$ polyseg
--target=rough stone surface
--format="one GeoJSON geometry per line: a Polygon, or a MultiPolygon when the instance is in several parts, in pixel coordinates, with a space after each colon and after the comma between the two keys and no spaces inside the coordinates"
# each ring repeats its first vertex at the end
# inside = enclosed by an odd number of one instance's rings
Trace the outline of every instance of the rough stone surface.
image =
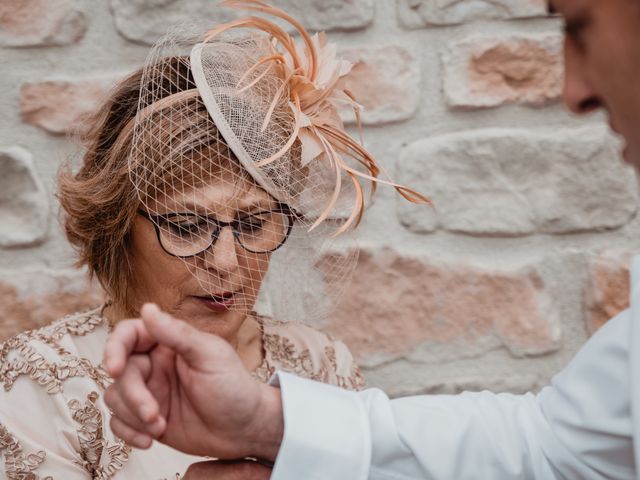
{"type": "Polygon", "coordinates": [[[547,132],[513,129],[488,129],[441,136],[418,141],[410,145],[402,152],[396,176],[399,182],[410,185],[430,197],[435,202],[435,209],[420,208],[404,202],[398,203],[400,221],[412,231],[424,233],[440,228],[451,231],[487,235],[523,235],[541,232],[554,234],[620,227],[628,222],[636,212],[638,203],[638,187],[632,170],[620,163],[617,145],[605,128],[588,127],[547,132]]]}
{"type": "Polygon", "coordinates": [[[0,342],[14,334],[29,329],[38,328],[66,315],[101,305],[104,300],[101,290],[95,285],[88,282],[85,276],[74,270],[65,272],[46,270],[32,270],[10,271],[0,271],[0,305],[2,305],[2,321],[0,325],[0,342]]]}
{"type": "Polygon", "coordinates": [[[0,148],[0,247],[14,247],[31,245],[40,241],[44,238],[48,230],[50,215],[48,197],[40,180],[35,171],[30,153],[19,147],[0,148]]]}
{"type": "Polygon", "coordinates": [[[546,0],[412,0],[397,0],[398,17],[403,26],[409,28],[417,28],[440,25],[453,25],[480,20],[496,20],[525,18],[545,16],[547,12],[546,0]]]}
{"type": "Polygon", "coordinates": [[[509,102],[539,106],[561,99],[563,76],[562,43],[561,36],[553,34],[540,36],[522,36],[482,37],[469,38],[451,45],[443,55],[444,74],[443,79],[446,100],[451,107],[473,108],[498,106],[509,102]]]}
{"type": "MultiPolygon", "coordinates": [[[[396,46],[389,46],[375,49],[369,48],[346,50],[343,54],[345,58],[353,62],[354,66],[347,79],[348,88],[363,107],[362,116],[363,124],[374,125],[406,120],[410,118],[417,110],[419,103],[421,78],[419,61],[406,49],[396,46]]],[[[351,111],[342,116],[349,122],[353,122],[355,114],[351,111]]]]}
{"type": "Polygon", "coordinates": [[[0,5],[0,46],[11,47],[25,47],[65,45],[73,43],[82,38],[87,28],[85,15],[68,0],[4,0],[0,5]]]}
{"type": "MultiPolygon", "coordinates": [[[[399,207],[400,218],[413,232],[398,225],[394,190],[382,187],[360,226],[361,242],[369,252],[351,290],[356,299],[365,299],[326,325],[337,337],[353,344],[368,381],[393,395],[407,393],[454,393],[464,389],[488,389],[521,392],[541,387],[564,365],[592,331],[624,305],[625,265],[588,262],[589,256],[606,249],[640,252],[640,219],[633,218],[637,197],[633,174],[621,166],[618,153],[604,133],[588,129],[569,134],[565,129],[606,123],[602,115],[583,119],[571,118],[554,99],[557,93],[554,71],[556,58],[517,39],[539,39],[559,29],[559,18],[544,17],[543,0],[271,0],[286,7],[310,29],[330,29],[329,39],[359,63],[353,74],[358,85],[351,86],[365,106],[364,123],[385,125],[364,128],[366,145],[393,178],[434,196],[438,209],[399,207]],[[460,107],[447,104],[444,78],[446,66],[443,59],[449,48],[477,38],[496,38],[496,44],[458,58],[459,80],[468,90],[460,107]],[[520,335],[505,333],[503,307],[510,313],[520,335]],[[416,113],[399,93],[399,86],[414,93],[416,113]],[[410,75],[418,64],[422,76],[417,95],[410,75]],[[487,89],[498,108],[484,108],[487,100],[478,89],[487,89]],[[563,337],[555,342],[555,327],[561,322],[563,337]],[[489,126],[500,128],[499,135],[486,135],[489,126]],[[401,66],[406,51],[414,63],[401,66]],[[403,253],[381,253],[386,246],[403,253]],[[350,328],[351,318],[365,318],[350,328]],[[534,305],[517,311],[519,303],[534,305]],[[455,133],[440,140],[431,136],[455,133]],[[411,309],[425,313],[418,319],[411,309]],[[469,313],[461,321],[457,311],[469,313]],[[526,323],[540,326],[527,331],[526,323]]],[[[79,156],[77,141],[66,142],[63,135],[44,133],[75,131],[80,112],[93,108],[93,98],[76,85],[131,70],[145,60],[149,44],[179,22],[198,22],[200,29],[235,17],[236,13],[217,9],[218,0],[0,0],[0,50],[4,53],[1,91],[0,144],[26,147],[36,162],[37,175],[30,164],[0,154],[0,301],[1,337],[95,303],[73,304],[84,299],[82,286],[67,291],[66,273],[57,271],[70,265],[72,252],[56,219],[57,205],[52,193],[58,162],[79,156]],[[58,85],[34,85],[45,81],[62,82],[58,85]],[[47,187],[45,197],[37,178],[47,187]]],[[[282,309],[263,307],[277,318],[304,320],[324,329],[323,318],[299,315],[311,302],[301,294],[298,302],[288,300],[282,309]]],[[[350,243],[347,237],[331,247],[338,249],[350,243]]],[[[307,268],[298,268],[302,279],[309,282],[307,268]]]]}
{"type": "MultiPolygon", "coordinates": [[[[225,22],[246,14],[246,12],[240,14],[228,9],[216,7],[217,3],[210,0],[191,0],[187,2],[172,0],[111,0],[111,6],[117,29],[125,38],[138,43],[151,44],[165,34],[169,28],[182,22],[192,22],[197,19],[208,25],[225,22]]],[[[343,29],[347,30],[363,28],[372,23],[374,14],[374,0],[324,0],[320,2],[312,0],[272,0],[272,5],[282,8],[312,31],[343,29]]]]}
{"type": "Polygon", "coordinates": [[[52,80],[36,83],[28,83],[23,85],[21,89],[20,103],[21,115],[24,122],[43,129],[53,134],[81,133],[86,124],[83,120],[95,112],[109,89],[113,85],[113,80],[70,81],[66,80],[52,80]]]}
{"type": "Polygon", "coordinates": [[[458,344],[470,348],[492,336],[515,356],[547,354],[559,348],[560,333],[555,313],[544,290],[544,283],[533,267],[515,271],[491,271],[465,265],[431,263],[387,250],[375,255],[363,253],[355,272],[352,284],[348,286],[326,330],[345,341],[361,360],[371,355],[385,354],[391,358],[408,354],[425,341],[437,344],[458,344]]]}
{"type": "Polygon", "coordinates": [[[625,252],[619,252],[606,251],[591,256],[588,260],[588,276],[584,291],[585,301],[585,321],[588,332],[592,334],[596,331],[610,319],[625,309],[629,308],[630,280],[629,275],[629,266],[632,254],[625,252]]]}

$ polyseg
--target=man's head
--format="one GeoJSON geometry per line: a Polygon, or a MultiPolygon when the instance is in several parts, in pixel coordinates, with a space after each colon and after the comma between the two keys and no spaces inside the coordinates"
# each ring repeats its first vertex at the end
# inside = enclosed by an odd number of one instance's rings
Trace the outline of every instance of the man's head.
{"type": "Polygon", "coordinates": [[[559,13],[565,19],[565,50],[566,72],[564,95],[565,102],[574,113],[583,114],[602,108],[608,112],[612,128],[624,137],[627,143],[624,153],[625,160],[640,170],[640,0],[549,0],[551,11],[559,13]]]}

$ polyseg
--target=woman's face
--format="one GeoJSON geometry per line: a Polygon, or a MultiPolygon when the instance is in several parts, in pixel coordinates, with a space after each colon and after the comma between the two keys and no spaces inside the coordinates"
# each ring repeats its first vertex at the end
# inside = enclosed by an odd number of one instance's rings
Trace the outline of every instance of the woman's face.
{"type": "MultiPolygon", "coordinates": [[[[247,315],[253,308],[270,259],[270,253],[252,253],[243,248],[238,242],[231,227],[222,227],[216,241],[201,254],[185,259],[170,255],[160,244],[153,221],[138,214],[132,231],[133,285],[137,309],[145,302],[154,302],[173,315],[186,321],[201,330],[216,334],[229,340],[233,339],[247,315]]],[[[270,195],[236,174],[229,172],[226,179],[224,173],[211,185],[158,199],[146,207],[149,213],[163,215],[188,212],[223,222],[230,222],[249,217],[253,214],[274,209],[277,203],[270,195]]],[[[178,221],[185,222],[185,217],[180,217],[178,221]]]]}

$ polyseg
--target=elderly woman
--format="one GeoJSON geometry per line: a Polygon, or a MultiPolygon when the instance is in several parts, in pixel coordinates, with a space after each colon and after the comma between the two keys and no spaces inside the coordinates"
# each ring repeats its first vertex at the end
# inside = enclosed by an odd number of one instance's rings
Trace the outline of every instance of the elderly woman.
{"type": "MultiPolygon", "coordinates": [[[[254,1],[229,3],[282,17],[299,30],[305,45],[299,46],[275,24],[253,18],[237,21],[192,38],[169,37],[155,48],[144,69],[135,72],[117,86],[94,118],[81,168],[75,173],[63,168],[58,182],[66,234],[79,253],[79,263],[100,281],[109,301],[99,308],[69,316],[40,329],[20,334],[5,342],[1,349],[0,440],[6,478],[95,479],[125,478],[146,479],[176,478],[198,459],[156,443],[150,450],[133,450],[111,432],[103,394],[111,380],[100,365],[107,336],[114,323],[137,315],[144,302],[151,302],[202,331],[217,335],[232,345],[257,381],[267,381],[276,368],[350,389],[361,389],[364,380],[345,345],[310,327],[294,321],[282,322],[256,312],[260,309],[306,321],[325,311],[334,283],[350,271],[352,255],[326,255],[336,234],[351,231],[362,215],[363,193],[358,178],[376,181],[377,167],[371,156],[344,131],[335,107],[339,104],[355,105],[340,83],[348,70],[347,63],[336,59],[323,37],[311,37],[283,12],[254,1]],[[254,32],[241,37],[225,36],[226,30],[239,26],[252,28],[254,32]],[[353,205],[346,214],[344,204],[353,205]]],[[[423,200],[418,194],[394,185],[402,194],[414,202],[423,200]]]]}

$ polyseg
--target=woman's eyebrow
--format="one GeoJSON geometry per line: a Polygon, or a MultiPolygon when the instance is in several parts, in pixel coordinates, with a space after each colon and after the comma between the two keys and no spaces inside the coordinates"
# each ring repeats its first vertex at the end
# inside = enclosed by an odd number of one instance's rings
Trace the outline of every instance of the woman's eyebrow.
{"type": "Polygon", "coordinates": [[[200,205],[195,204],[188,202],[184,203],[177,205],[162,205],[170,213],[186,213],[201,214],[206,212],[206,208],[200,205]]]}
{"type": "Polygon", "coordinates": [[[239,207],[240,213],[254,213],[258,211],[265,211],[275,209],[276,205],[273,201],[269,200],[259,200],[259,201],[247,203],[247,204],[239,207]]]}
{"type": "MultiPolygon", "coordinates": [[[[261,211],[270,210],[276,207],[277,203],[269,198],[251,198],[244,200],[237,199],[233,201],[233,208],[237,211],[243,213],[249,213],[257,211],[261,211]]],[[[204,205],[187,200],[182,200],[182,201],[169,203],[161,206],[166,210],[175,213],[192,213],[200,215],[206,215],[212,209],[204,205]]]]}

